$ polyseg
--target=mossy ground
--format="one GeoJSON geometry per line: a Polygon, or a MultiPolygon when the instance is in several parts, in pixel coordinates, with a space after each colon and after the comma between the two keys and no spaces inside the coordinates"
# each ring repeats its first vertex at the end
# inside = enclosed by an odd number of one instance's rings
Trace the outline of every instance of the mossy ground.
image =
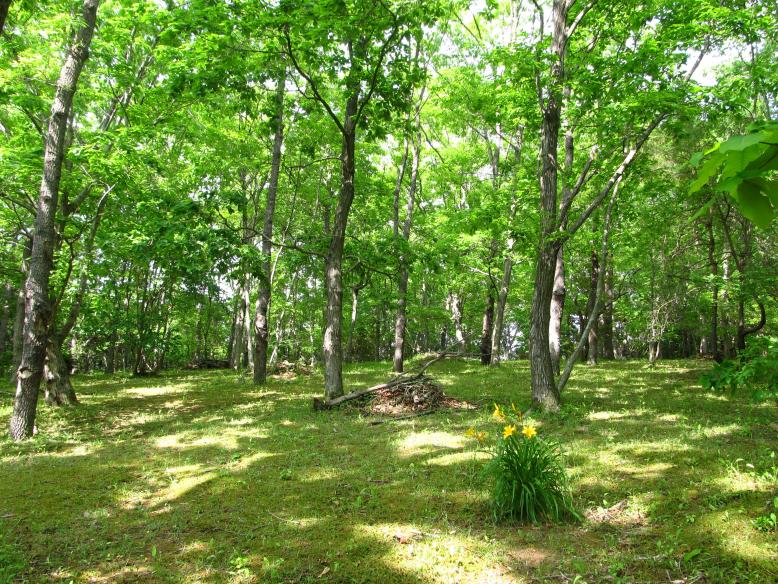
{"type": "MultiPolygon", "coordinates": [[[[778,578],[778,534],[756,530],[752,519],[764,514],[778,487],[778,413],[774,404],[756,405],[746,398],[704,393],[697,382],[706,362],[664,362],[651,369],[640,361],[577,367],[560,415],[537,417],[540,432],[564,443],[578,508],[589,518],[581,524],[522,526],[493,524],[487,507],[488,489],[480,474],[482,462],[464,434],[469,427],[496,429],[489,418],[492,401],[526,406],[529,395],[528,365],[522,361],[487,370],[474,362],[439,363],[432,371],[450,395],[483,405],[476,411],[459,410],[372,426],[352,408],[315,414],[310,401],[321,392],[321,376],[272,381],[261,390],[233,372],[168,373],[158,378],[80,376],[74,380],[82,405],[67,409],[40,408],[38,437],[19,445],[0,438],[0,581],[129,582],[579,582],[775,582],[778,578]]],[[[348,367],[346,383],[352,389],[387,377],[388,364],[361,364],[348,367]]],[[[11,393],[6,390],[0,404],[0,419],[8,420],[11,393]]]]}

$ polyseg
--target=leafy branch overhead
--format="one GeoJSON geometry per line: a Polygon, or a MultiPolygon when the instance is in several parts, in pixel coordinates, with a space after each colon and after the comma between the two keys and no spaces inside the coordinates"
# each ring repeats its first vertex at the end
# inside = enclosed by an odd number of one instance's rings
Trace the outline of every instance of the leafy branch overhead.
{"type": "MultiPolygon", "coordinates": [[[[765,229],[769,228],[778,211],[778,122],[767,122],[751,125],[748,133],[733,136],[704,152],[698,152],[691,158],[692,164],[697,170],[697,178],[690,184],[689,193],[699,192],[710,183],[713,190],[727,194],[743,215],[758,226],[765,229]]],[[[701,216],[713,202],[712,199],[696,216],[701,216]]]]}

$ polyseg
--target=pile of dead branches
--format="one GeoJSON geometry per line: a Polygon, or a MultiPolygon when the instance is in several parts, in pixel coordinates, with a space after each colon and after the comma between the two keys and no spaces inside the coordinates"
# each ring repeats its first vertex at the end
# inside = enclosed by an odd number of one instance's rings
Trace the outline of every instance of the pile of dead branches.
{"type": "Polygon", "coordinates": [[[476,407],[471,404],[445,396],[441,387],[434,379],[425,373],[433,364],[445,358],[460,355],[447,350],[440,353],[434,358],[413,371],[400,374],[387,382],[354,392],[329,400],[314,398],[313,404],[314,410],[328,410],[350,401],[357,400],[364,403],[363,410],[368,413],[396,417],[401,417],[432,412],[442,407],[461,409],[470,409],[476,407]]]}
{"type": "Polygon", "coordinates": [[[372,398],[365,408],[368,413],[382,415],[398,415],[435,409],[439,407],[445,398],[442,388],[432,377],[425,375],[418,377],[404,380],[394,386],[376,391],[372,398]]]}

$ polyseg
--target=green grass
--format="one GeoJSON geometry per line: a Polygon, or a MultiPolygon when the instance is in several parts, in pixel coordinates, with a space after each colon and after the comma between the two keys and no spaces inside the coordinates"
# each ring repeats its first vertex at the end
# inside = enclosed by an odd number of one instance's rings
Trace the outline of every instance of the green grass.
{"type": "MultiPolygon", "coordinates": [[[[539,419],[539,432],[564,444],[577,508],[588,518],[581,524],[522,526],[493,524],[479,458],[464,433],[471,426],[488,428],[492,401],[526,405],[529,397],[527,363],[511,363],[490,371],[473,362],[443,362],[432,371],[450,395],[482,404],[479,410],[445,412],[373,426],[353,409],[313,413],[310,400],[322,390],[320,376],[272,381],[263,389],[230,372],[170,373],[155,379],[85,376],[75,379],[82,406],[56,410],[41,405],[38,437],[19,445],[0,438],[0,580],[40,582],[527,582],[641,582],[702,577],[708,582],[774,582],[778,577],[778,535],[757,530],[752,520],[764,513],[778,486],[776,406],[702,392],[696,380],[707,365],[701,362],[665,362],[652,369],[634,361],[576,368],[561,416],[539,419]]],[[[346,381],[350,389],[387,377],[386,363],[350,366],[346,381]]],[[[3,424],[10,413],[10,392],[4,392],[0,408],[3,424]]]]}

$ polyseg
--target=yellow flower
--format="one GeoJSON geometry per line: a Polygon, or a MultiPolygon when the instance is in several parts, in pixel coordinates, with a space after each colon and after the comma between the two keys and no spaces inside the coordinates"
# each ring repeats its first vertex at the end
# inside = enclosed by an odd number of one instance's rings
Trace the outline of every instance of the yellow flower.
{"type": "Polygon", "coordinates": [[[517,416],[520,420],[522,417],[522,412],[516,407],[514,403],[511,403],[511,407],[513,411],[517,416]]]}
{"type": "Polygon", "coordinates": [[[476,436],[476,432],[474,428],[472,427],[471,427],[466,431],[465,435],[468,437],[475,438],[476,436]]]}
{"type": "Polygon", "coordinates": [[[499,405],[495,404],[495,408],[493,413],[492,415],[496,420],[500,422],[504,422],[505,421],[505,417],[502,410],[499,405]]]}
{"type": "Polygon", "coordinates": [[[503,434],[503,438],[507,438],[514,434],[515,434],[517,429],[515,425],[508,425],[504,427],[503,434]]]}
{"type": "Polygon", "coordinates": [[[486,437],[486,433],[482,431],[479,431],[475,436],[476,440],[481,444],[485,443],[486,437]]]}
{"type": "Polygon", "coordinates": [[[528,439],[530,439],[538,434],[537,433],[535,426],[530,424],[531,425],[526,425],[522,427],[522,434],[528,439]]]}

